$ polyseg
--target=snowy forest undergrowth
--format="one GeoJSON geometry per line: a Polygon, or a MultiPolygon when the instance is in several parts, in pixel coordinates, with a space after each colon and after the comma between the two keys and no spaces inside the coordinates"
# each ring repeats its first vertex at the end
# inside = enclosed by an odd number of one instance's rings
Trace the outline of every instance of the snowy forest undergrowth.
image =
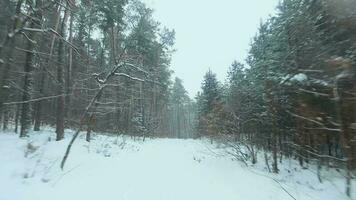
{"type": "Polygon", "coordinates": [[[42,199],[128,199],[132,200],[139,199],[222,199],[226,200],[233,199],[272,199],[276,200],[299,199],[303,200],[326,199],[348,199],[344,193],[344,179],[341,172],[334,169],[323,169],[320,174],[324,182],[320,183],[316,174],[316,165],[310,164],[309,169],[302,169],[296,160],[284,159],[280,166],[280,174],[269,173],[262,161],[264,157],[262,152],[257,155],[257,164],[247,166],[241,162],[237,162],[233,157],[226,154],[228,149],[221,144],[215,142],[211,144],[209,139],[148,139],[144,141],[140,138],[133,139],[128,136],[122,135],[118,137],[104,134],[94,134],[93,139],[90,143],[86,142],[84,134],[79,137],[72,149],[71,155],[63,171],[59,168],[60,161],[64,153],[66,145],[74,131],[66,130],[67,137],[63,140],[56,142],[53,128],[46,127],[42,132],[30,133],[30,138],[19,139],[14,133],[4,132],[0,134],[0,162],[2,163],[0,173],[0,199],[4,200],[17,199],[35,200],[42,199]]]}

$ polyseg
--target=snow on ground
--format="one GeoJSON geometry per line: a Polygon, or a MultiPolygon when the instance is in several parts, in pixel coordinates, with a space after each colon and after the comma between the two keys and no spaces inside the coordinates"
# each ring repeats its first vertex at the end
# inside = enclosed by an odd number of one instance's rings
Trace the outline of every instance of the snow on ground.
{"type": "Polygon", "coordinates": [[[294,199],[286,191],[299,200],[340,200],[347,199],[343,193],[344,189],[344,180],[331,170],[325,173],[329,177],[320,184],[315,173],[310,170],[300,170],[295,162],[286,162],[281,168],[281,174],[276,176],[266,173],[262,163],[254,168],[248,168],[226,156],[219,157],[209,151],[214,148],[209,143],[202,140],[150,139],[144,141],[134,141],[128,137],[111,137],[103,135],[96,135],[90,144],[84,141],[84,137],[79,137],[74,146],[64,171],[59,170],[59,164],[73,131],[66,131],[67,138],[59,143],[54,141],[54,131],[50,128],[38,133],[31,133],[31,137],[26,139],[20,139],[13,133],[0,133],[0,200],[96,200],[100,199],[111,200],[212,200],[284,200],[294,199]]]}

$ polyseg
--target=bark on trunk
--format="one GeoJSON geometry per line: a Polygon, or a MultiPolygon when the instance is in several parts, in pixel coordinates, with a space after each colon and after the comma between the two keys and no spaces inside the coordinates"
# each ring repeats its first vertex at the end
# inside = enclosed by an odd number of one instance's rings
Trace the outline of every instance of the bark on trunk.
{"type": "Polygon", "coordinates": [[[0,67],[1,71],[0,88],[0,115],[2,115],[3,119],[3,130],[7,129],[8,117],[8,110],[4,107],[3,103],[4,103],[8,100],[9,80],[9,75],[13,54],[13,52],[15,44],[15,30],[19,27],[17,27],[19,23],[22,4],[23,4],[24,0],[19,0],[16,5],[15,18],[11,32],[8,33],[2,45],[0,45],[0,58],[4,62],[0,62],[0,67]],[[1,54],[5,51],[5,55],[1,54]],[[7,47],[10,47],[7,49],[3,49],[7,47]]]}
{"type": "MultiPolygon", "coordinates": [[[[27,101],[31,100],[31,95],[33,87],[33,74],[35,62],[34,59],[34,53],[36,37],[37,33],[35,32],[30,31],[28,34],[27,48],[26,57],[24,68],[25,75],[24,82],[23,92],[22,97],[22,101],[26,103],[22,103],[21,120],[21,126],[20,137],[26,137],[28,134],[31,124],[32,120],[31,119],[31,103],[27,101]]],[[[38,19],[41,20],[42,18],[42,12],[40,8],[42,3],[41,1],[36,1],[36,7],[37,9],[33,17],[38,19]]],[[[33,20],[30,25],[31,28],[38,28],[35,22],[33,20]]]]}
{"type": "MultiPolygon", "coordinates": [[[[52,58],[54,50],[55,41],[56,37],[54,34],[51,39],[51,43],[49,52],[49,56],[46,61],[46,66],[42,66],[42,71],[39,89],[40,96],[41,98],[44,94],[45,82],[46,78],[45,73],[45,67],[50,68],[52,67],[52,58]]],[[[35,118],[34,131],[39,131],[41,126],[42,120],[43,116],[42,118],[43,112],[42,113],[43,104],[44,100],[40,100],[35,103],[35,109],[36,107],[35,114],[35,118]]],[[[60,7],[57,5],[55,9],[56,11],[53,21],[54,30],[58,33],[58,29],[60,21],[60,7]]]]}
{"type": "Polygon", "coordinates": [[[272,130],[271,128],[272,134],[271,142],[272,148],[272,159],[273,157],[272,169],[273,173],[277,173],[279,172],[278,165],[278,146],[277,148],[278,142],[278,130],[276,118],[276,113],[274,103],[274,98],[272,94],[271,95],[271,90],[272,84],[271,86],[271,81],[267,80],[266,81],[266,94],[269,111],[270,114],[272,119],[272,130]]]}
{"type": "MultiPolygon", "coordinates": [[[[64,137],[65,118],[64,120],[65,112],[65,94],[64,67],[64,44],[62,39],[59,40],[58,51],[58,58],[57,71],[58,91],[58,95],[62,95],[57,98],[57,103],[56,124],[56,140],[59,141],[63,139],[64,137]]],[[[63,38],[65,38],[66,26],[68,13],[66,9],[65,11],[62,22],[61,23],[60,33],[63,38]]]]}
{"type": "MultiPolygon", "coordinates": [[[[42,101],[37,101],[36,100],[35,105],[34,122],[35,120],[34,127],[34,131],[40,131],[41,122],[42,120],[42,101]]],[[[40,79],[40,87],[39,92],[41,97],[42,96],[44,92],[44,88],[45,78],[44,72],[42,72],[40,79]]]]}
{"type": "MultiPolygon", "coordinates": [[[[73,63],[73,49],[71,48],[69,48],[69,60],[67,66],[66,75],[66,79],[65,83],[66,87],[65,89],[66,93],[65,101],[66,105],[65,110],[65,117],[67,117],[68,118],[70,114],[69,107],[71,99],[70,100],[71,86],[71,78],[73,63]]],[[[69,42],[72,43],[73,41],[73,26],[74,16],[72,12],[71,11],[69,30],[69,42]]]]}
{"type": "Polygon", "coordinates": [[[352,150],[354,145],[352,141],[356,138],[355,131],[351,125],[356,121],[356,105],[355,107],[356,102],[353,94],[356,92],[356,86],[352,76],[351,72],[347,72],[345,77],[341,77],[337,80],[336,84],[337,96],[336,95],[337,103],[337,109],[341,124],[341,142],[347,159],[346,166],[347,171],[346,180],[346,193],[350,198],[351,194],[351,184],[352,176],[353,164],[355,157],[353,150],[352,150]]]}

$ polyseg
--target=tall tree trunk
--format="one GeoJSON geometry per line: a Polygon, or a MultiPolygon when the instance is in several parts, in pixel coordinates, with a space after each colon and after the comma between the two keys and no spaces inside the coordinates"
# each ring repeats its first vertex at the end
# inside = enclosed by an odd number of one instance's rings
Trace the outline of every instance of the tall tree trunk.
{"type": "MultiPolygon", "coordinates": [[[[52,61],[55,43],[56,37],[57,36],[53,35],[50,42],[49,56],[46,60],[45,65],[47,66],[42,65],[42,72],[40,79],[39,92],[40,96],[38,97],[42,97],[44,94],[46,76],[45,73],[45,68],[51,68],[53,63],[52,61]]],[[[34,125],[34,131],[40,131],[41,123],[42,123],[42,119],[43,111],[42,113],[43,105],[44,100],[40,100],[35,102],[34,125]]],[[[60,7],[57,5],[54,10],[56,11],[54,17],[52,21],[53,21],[54,30],[58,33],[58,29],[60,21],[60,7]]]]}
{"type": "Polygon", "coordinates": [[[339,117],[341,124],[341,142],[347,159],[346,166],[347,171],[346,180],[346,194],[351,198],[351,188],[352,172],[354,167],[353,164],[355,158],[355,154],[356,154],[353,150],[354,147],[355,149],[355,145],[352,141],[356,139],[355,131],[353,125],[356,121],[356,102],[354,94],[356,94],[356,86],[355,82],[356,74],[354,74],[349,70],[345,70],[342,74],[338,76],[336,83],[336,89],[337,109],[339,117]]]}
{"type": "Polygon", "coordinates": [[[18,125],[20,112],[21,106],[20,104],[17,104],[16,107],[15,122],[15,130],[14,128],[15,133],[18,133],[18,125]]]}
{"type": "Polygon", "coordinates": [[[16,5],[15,18],[12,29],[10,31],[7,35],[2,45],[0,45],[0,67],[1,71],[0,88],[0,115],[2,115],[3,121],[3,130],[7,129],[9,112],[4,106],[3,103],[4,103],[8,100],[9,80],[9,75],[13,54],[13,52],[15,44],[15,32],[19,23],[20,19],[21,8],[24,1],[25,0],[19,0],[16,5]],[[5,52],[4,55],[1,53],[5,52]],[[6,48],[8,49],[3,49],[6,48]]]}
{"type": "MultiPolygon", "coordinates": [[[[40,131],[40,129],[42,118],[42,101],[36,101],[35,104],[34,109],[35,107],[34,118],[34,131],[40,131]]],[[[43,71],[42,74],[40,76],[40,86],[39,92],[40,96],[43,96],[44,92],[45,79],[45,75],[43,71]]]]}
{"type": "Polygon", "coordinates": [[[178,103],[177,108],[177,136],[180,140],[181,136],[181,115],[180,110],[180,106],[178,103]]]}
{"type": "MultiPolygon", "coordinates": [[[[67,66],[66,75],[66,79],[65,83],[66,87],[65,89],[66,93],[65,103],[66,101],[65,113],[65,117],[67,117],[68,118],[70,114],[69,112],[70,106],[69,108],[70,102],[70,98],[71,88],[72,86],[71,79],[73,64],[73,49],[71,48],[69,48],[69,58],[67,66]]],[[[69,33],[69,42],[72,43],[73,43],[73,26],[74,16],[72,11],[70,16],[69,33]]]]}
{"type": "MultiPolygon", "coordinates": [[[[22,100],[24,103],[22,104],[21,119],[21,126],[20,137],[26,137],[28,134],[31,124],[32,120],[31,119],[31,103],[28,101],[31,99],[31,95],[33,87],[33,74],[35,64],[34,57],[35,43],[33,42],[37,41],[37,33],[35,32],[30,31],[28,34],[27,48],[26,57],[24,68],[25,75],[23,91],[22,100]]],[[[34,15],[33,13],[33,18],[37,19],[42,22],[42,10],[40,9],[42,6],[42,1],[36,1],[36,9],[34,15]]],[[[32,28],[38,28],[38,24],[33,21],[31,21],[30,26],[32,28]]]]}
{"type": "MultiPolygon", "coordinates": [[[[63,139],[64,138],[65,116],[65,94],[64,67],[64,43],[62,39],[59,39],[58,50],[58,58],[57,71],[58,91],[58,95],[60,95],[57,99],[57,103],[56,122],[56,140],[58,141],[63,139]]],[[[65,8],[63,19],[61,23],[60,32],[61,36],[65,39],[66,26],[68,14],[67,10],[65,8]]]]}
{"type": "Polygon", "coordinates": [[[111,62],[112,65],[115,64],[116,54],[116,42],[115,31],[115,27],[111,27],[111,58],[112,56],[111,60],[112,64],[111,62]]]}
{"type": "Polygon", "coordinates": [[[87,124],[87,130],[86,137],[86,141],[89,142],[91,141],[91,133],[95,125],[95,115],[96,114],[92,113],[89,118],[87,124]]]}
{"type": "Polygon", "coordinates": [[[272,134],[271,142],[272,148],[272,159],[273,157],[272,169],[273,173],[277,173],[279,172],[278,165],[278,157],[277,153],[278,149],[277,147],[278,143],[278,139],[277,134],[278,136],[278,130],[276,118],[276,112],[274,102],[274,98],[271,92],[272,92],[271,87],[272,89],[272,84],[270,80],[266,80],[266,95],[269,111],[271,117],[272,123],[272,130],[271,128],[272,134]]]}

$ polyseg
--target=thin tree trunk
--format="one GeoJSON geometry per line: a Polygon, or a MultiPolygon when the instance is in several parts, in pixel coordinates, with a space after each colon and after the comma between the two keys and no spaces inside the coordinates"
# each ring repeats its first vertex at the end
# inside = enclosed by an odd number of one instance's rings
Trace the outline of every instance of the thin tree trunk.
{"type": "Polygon", "coordinates": [[[15,130],[14,128],[15,133],[18,133],[18,125],[20,112],[21,106],[20,104],[17,104],[16,107],[15,122],[15,130]]]}
{"type": "MultiPolygon", "coordinates": [[[[76,133],[73,136],[67,148],[64,156],[61,162],[61,169],[63,170],[65,164],[70,152],[72,146],[74,142],[78,136],[83,127],[85,120],[93,118],[94,113],[96,110],[98,106],[98,102],[101,98],[106,85],[105,85],[115,74],[120,68],[124,66],[125,65],[116,65],[112,70],[106,77],[102,83],[102,85],[99,90],[93,98],[90,103],[87,107],[82,116],[80,120],[80,124],[78,129],[76,133]],[[93,113],[89,114],[90,110],[93,113]]],[[[119,59],[121,60],[122,58],[122,54],[119,59]]]]}
{"type": "MultiPolygon", "coordinates": [[[[70,100],[71,86],[71,78],[73,63],[73,49],[71,48],[69,48],[69,61],[67,66],[66,77],[66,89],[65,87],[66,93],[66,97],[65,101],[67,106],[65,108],[65,117],[67,117],[68,118],[70,114],[69,111],[70,100]]],[[[69,30],[69,42],[72,43],[73,43],[73,25],[74,17],[73,12],[71,12],[69,30]]]]}
{"type": "Polygon", "coordinates": [[[181,136],[181,121],[180,110],[180,106],[178,103],[177,108],[177,136],[180,140],[181,136]]]}

